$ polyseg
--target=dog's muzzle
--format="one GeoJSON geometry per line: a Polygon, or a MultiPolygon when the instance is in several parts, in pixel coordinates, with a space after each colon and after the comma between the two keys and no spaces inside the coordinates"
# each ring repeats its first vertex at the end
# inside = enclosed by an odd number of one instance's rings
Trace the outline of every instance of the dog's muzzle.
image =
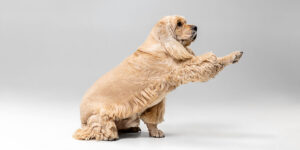
{"type": "Polygon", "coordinates": [[[192,39],[193,42],[195,40],[197,36],[197,32],[193,32],[192,39]]]}

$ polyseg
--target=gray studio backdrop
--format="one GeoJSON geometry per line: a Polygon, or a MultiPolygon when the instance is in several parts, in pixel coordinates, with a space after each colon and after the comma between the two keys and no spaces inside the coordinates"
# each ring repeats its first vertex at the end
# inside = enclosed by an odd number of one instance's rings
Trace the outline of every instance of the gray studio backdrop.
{"type": "MultiPolygon", "coordinates": [[[[52,146],[65,144],[66,139],[71,144],[76,141],[71,138],[72,132],[80,126],[79,117],[79,104],[84,93],[99,77],[117,65],[124,59],[135,51],[146,38],[154,24],[163,16],[175,14],[185,16],[189,24],[198,25],[198,39],[190,46],[197,55],[212,51],[219,56],[225,55],[235,50],[244,50],[244,55],[238,64],[229,66],[215,78],[205,83],[193,83],[181,86],[167,97],[166,121],[162,126],[169,140],[175,144],[193,144],[197,143],[201,146],[210,143],[214,146],[229,147],[236,144],[244,147],[243,143],[227,144],[227,139],[239,140],[241,136],[249,142],[258,136],[258,142],[265,144],[276,138],[270,146],[282,141],[290,142],[299,138],[299,126],[300,72],[299,68],[300,44],[300,1],[296,0],[152,0],[145,1],[139,0],[25,0],[0,0],[0,117],[2,121],[0,131],[5,144],[18,145],[40,145],[42,149],[44,145],[52,146]],[[243,133],[236,133],[223,126],[223,123],[233,124],[231,128],[240,127],[239,123],[248,125],[243,133]],[[187,137],[196,136],[184,142],[176,140],[181,134],[187,137]],[[23,144],[14,144],[15,135],[19,135],[18,139],[22,139],[23,144]],[[181,119],[182,127],[180,131],[175,128],[180,124],[173,124],[181,119]],[[247,134],[250,127],[254,127],[255,135],[247,134]],[[28,136],[42,141],[32,144],[32,140],[28,136]],[[50,141],[57,140],[56,144],[49,144],[45,138],[50,141]],[[229,133],[224,135],[219,132],[224,130],[229,133]],[[269,129],[271,133],[264,133],[267,137],[261,134],[269,129]],[[269,120],[264,126],[260,125],[269,120]],[[251,124],[258,124],[257,128],[251,124]],[[287,137],[283,141],[280,137],[287,137]],[[203,140],[210,141],[203,144],[203,140]],[[199,141],[194,142],[200,137],[199,141]]],[[[285,150],[289,144],[281,143],[285,150]]],[[[149,148],[153,146],[150,140],[149,148]]]]}
{"type": "Polygon", "coordinates": [[[148,1],[114,1],[42,0],[12,1],[0,0],[0,94],[32,92],[54,94],[76,95],[74,102],[78,102],[86,89],[99,77],[121,62],[125,58],[135,51],[147,36],[153,25],[163,16],[177,14],[186,17],[188,23],[197,25],[199,29],[198,38],[191,47],[197,55],[207,52],[212,51],[220,57],[234,50],[242,50],[246,53],[239,64],[228,67],[214,79],[204,84],[192,84],[179,88],[180,92],[175,96],[182,97],[188,94],[194,96],[201,94],[209,95],[213,93],[219,96],[234,94],[240,97],[261,94],[286,94],[299,97],[300,81],[299,61],[300,47],[299,40],[300,36],[299,1],[293,0],[282,1],[276,0],[269,1],[263,0],[232,0],[222,1],[210,0],[178,1],[168,0],[162,1],[158,0],[148,1]]]}

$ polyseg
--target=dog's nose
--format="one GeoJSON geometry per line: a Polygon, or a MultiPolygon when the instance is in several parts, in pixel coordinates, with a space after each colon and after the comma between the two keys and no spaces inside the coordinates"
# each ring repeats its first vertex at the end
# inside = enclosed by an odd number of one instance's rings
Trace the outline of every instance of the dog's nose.
{"type": "Polygon", "coordinates": [[[193,25],[191,25],[191,29],[195,31],[197,31],[197,26],[193,25]]]}

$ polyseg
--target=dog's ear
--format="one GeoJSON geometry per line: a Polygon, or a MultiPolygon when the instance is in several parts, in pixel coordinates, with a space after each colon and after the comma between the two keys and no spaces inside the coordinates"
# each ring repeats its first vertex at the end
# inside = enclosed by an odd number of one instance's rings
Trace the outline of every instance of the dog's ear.
{"type": "Polygon", "coordinates": [[[187,49],[179,42],[173,37],[175,37],[174,32],[175,28],[176,25],[169,20],[161,20],[160,22],[156,24],[155,30],[154,33],[157,38],[161,43],[166,52],[172,57],[177,60],[184,60],[192,58],[194,56],[190,53],[189,53],[187,49]]]}
{"type": "Polygon", "coordinates": [[[164,45],[165,48],[169,55],[170,55],[174,58],[178,60],[184,60],[189,59],[193,57],[193,55],[187,51],[187,50],[183,45],[173,38],[171,38],[165,42],[164,45]]]}

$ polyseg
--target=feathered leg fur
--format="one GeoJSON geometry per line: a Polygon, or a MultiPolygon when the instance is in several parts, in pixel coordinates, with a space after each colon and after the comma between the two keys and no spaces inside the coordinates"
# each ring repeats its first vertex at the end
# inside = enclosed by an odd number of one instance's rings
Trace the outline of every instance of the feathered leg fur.
{"type": "Polygon", "coordinates": [[[196,81],[204,82],[214,77],[226,66],[230,64],[238,62],[238,61],[241,57],[243,53],[244,52],[240,52],[236,51],[237,52],[233,52],[226,56],[222,57],[217,57],[212,53],[207,53],[203,55],[199,56],[196,56],[191,59],[184,62],[176,69],[174,71],[170,77],[170,81],[174,82],[172,84],[176,86],[176,87],[182,84],[185,84],[191,82],[198,82],[196,81]]]}
{"type": "Polygon", "coordinates": [[[81,128],[83,129],[79,129],[74,133],[73,137],[76,139],[81,140],[89,140],[93,139],[98,140],[114,140],[118,139],[118,134],[116,125],[114,121],[114,120],[107,116],[93,115],[94,116],[90,116],[88,120],[86,125],[81,128]]]}
{"type": "Polygon", "coordinates": [[[164,120],[163,117],[165,110],[165,97],[161,102],[156,105],[152,107],[147,109],[141,116],[142,121],[143,120],[147,127],[149,132],[149,135],[152,137],[160,138],[164,137],[164,133],[160,130],[156,126],[164,120]]]}

